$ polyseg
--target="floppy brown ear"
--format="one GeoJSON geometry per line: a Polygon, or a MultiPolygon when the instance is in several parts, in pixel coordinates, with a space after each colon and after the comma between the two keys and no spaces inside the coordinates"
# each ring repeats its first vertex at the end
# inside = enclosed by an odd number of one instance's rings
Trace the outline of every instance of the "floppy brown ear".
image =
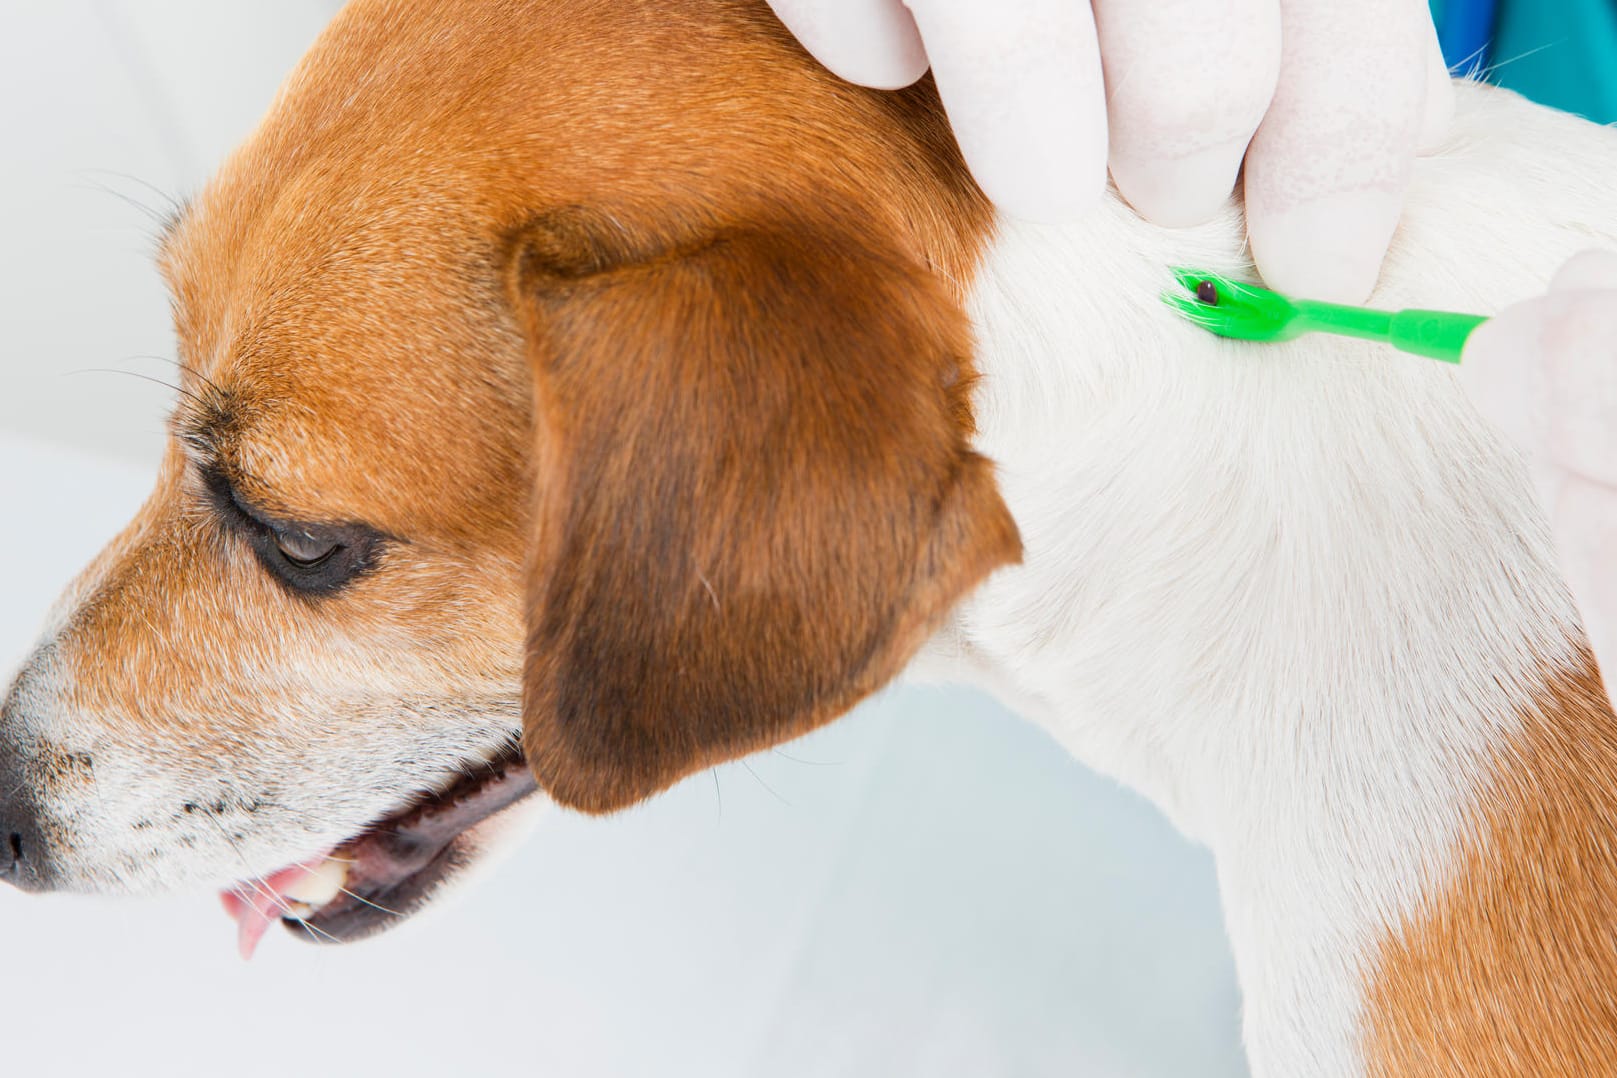
{"type": "Polygon", "coordinates": [[[586,223],[558,218],[535,225],[524,237],[511,281],[529,343],[536,402],[536,497],[527,594],[528,627],[524,690],[524,750],[541,786],[563,805],[606,812],[636,803],[696,770],[790,739],[839,715],[896,675],[951,605],[994,568],[1019,558],[1020,540],[986,461],[968,448],[969,331],[965,316],[936,279],[887,250],[805,226],[739,228],[694,247],[647,256],[627,252],[586,223]]]}

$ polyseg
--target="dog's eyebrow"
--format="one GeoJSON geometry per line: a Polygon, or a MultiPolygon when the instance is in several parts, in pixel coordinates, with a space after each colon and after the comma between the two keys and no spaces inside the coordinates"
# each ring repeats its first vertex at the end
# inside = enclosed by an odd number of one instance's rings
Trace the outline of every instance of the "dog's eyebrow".
{"type": "Polygon", "coordinates": [[[190,388],[179,388],[180,397],[171,418],[171,427],[176,438],[190,450],[200,465],[216,464],[221,456],[221,450],[233,437],[239,428],[242,417],[242,407],[235,394],[188,369],[194,375],[190,388]]]}
{"type": "Polygon", "coordinates": [[[184,445],[188,458],[201,476],[213,507],[228,520],[249,521],[263,528],[293,522],[271,488],[242,466],[233,451],[239,442],[246,409],[237,395],[211,381],[183,392],[171,421],[175,437],[184,445]]]}

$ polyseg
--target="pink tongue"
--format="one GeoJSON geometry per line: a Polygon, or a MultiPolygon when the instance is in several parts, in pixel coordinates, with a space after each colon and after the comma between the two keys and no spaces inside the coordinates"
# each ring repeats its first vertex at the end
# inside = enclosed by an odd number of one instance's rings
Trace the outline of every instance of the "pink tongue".
{"type": "Polygon", "coordinates": [[[309,860],[286,868],[264,878],[239,884],[232,890],[221,893],[222,904],[229,915],[238,922],[238,951],[244,960],[251,959],[260,941],[273,923],[286,915],[293,901],[283,896],[285,891],[321,865],[328,855],[322,854],[309,860]]]}

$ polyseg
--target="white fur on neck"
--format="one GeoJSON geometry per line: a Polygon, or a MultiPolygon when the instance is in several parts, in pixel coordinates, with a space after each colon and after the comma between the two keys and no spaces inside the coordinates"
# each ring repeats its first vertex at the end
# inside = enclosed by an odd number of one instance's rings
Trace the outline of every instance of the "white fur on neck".
{"type": "MultiPolygon", "coordinates": [[[[1322,335],[1270,347],[1223,342],[1176,320],[1158,301],[1171,265],[1249,272],[1237,212],[1199,229],[1166,233],[1145,225],[1114,199],[1090,220],[1064,230],[1002,222],[970,301],[979,336],[979,448],[997,463],[1004,493],[1023,533],[1026,562],[986,582],[916,663],[919,676],[960,677],[963,666],[1091,765],[1140,789],[1214,852],[1245,1003],[1245,1037],[1256,1074],[1326,1076],[1362,1073],[1358,1042],[1363,975],[1378,942],[1443,872],[1494,750],[1511,734],[1545,663],[1567,655],[1576,623],[1520,461],[1472,411],[1446,365],[1322,335]]],[[[1542,291],[1557,265],[1578,248],[1617,241],[1617,133],[1532,106],[1505,92],[1463,85],[1455,134],[1439,158],[1424,160],[1374,303],[1489,312],[1542,291]]]]}

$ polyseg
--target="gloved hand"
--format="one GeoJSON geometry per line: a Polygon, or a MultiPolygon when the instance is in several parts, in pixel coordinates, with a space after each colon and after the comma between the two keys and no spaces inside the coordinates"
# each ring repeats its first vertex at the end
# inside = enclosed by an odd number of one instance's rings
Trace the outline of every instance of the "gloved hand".
{"type": "Polygon", "coordinates": [[[1617,253],[1590,250],[1572,259],[1555,276],[1548,295],[1513,306],[1474,331],[1457,372],[1478,409],[1528,452],[1536,485],[1550,521],[1562,565],[1610,691],[1617,690],[1617,253]]]}
{"type": "Polygon", "coordinates": [[[908,86],[931,66],[965,159],[985,192],[1008,214],[1048,221],[1071,219],[1097,202],[1109,167],[1122,195],[1147,219],[1171,227],[1201,223],[1225,202],[1245,158],[1245,197],[1252,251],[1266,283],[1284,292],[1340,302],[1362,302],[1371,290],[1399,217],[1416,151],[1442,138],[1453,112],[1452,92],[1424,0],[769,0],[781,20],[827,68],[849,81],[881,89],[908,86]]]}

